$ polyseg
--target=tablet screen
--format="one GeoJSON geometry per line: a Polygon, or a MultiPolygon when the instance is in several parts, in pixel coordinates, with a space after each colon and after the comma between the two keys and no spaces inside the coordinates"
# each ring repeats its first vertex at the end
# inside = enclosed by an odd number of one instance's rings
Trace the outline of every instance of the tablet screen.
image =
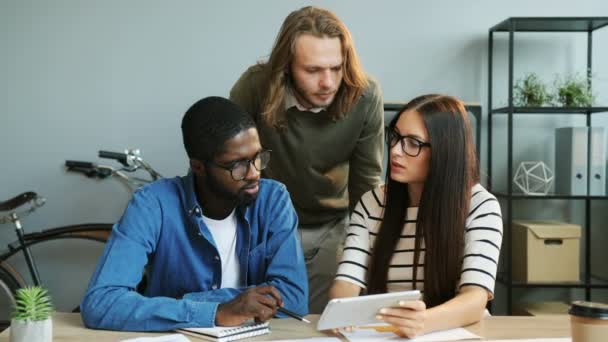
{"type": "Polygon", "coordinates": [[[324,330],[343,327],[363,325],[383,322],[375,318],[380,309],[388,307],[396,307],[400,301],[416,300],[420,299],[420,292],[417,290],[413,291],[409,291],[354,297],[333,299],[326,306],[321,316],[317,325],[317,330],[324,330]]]}

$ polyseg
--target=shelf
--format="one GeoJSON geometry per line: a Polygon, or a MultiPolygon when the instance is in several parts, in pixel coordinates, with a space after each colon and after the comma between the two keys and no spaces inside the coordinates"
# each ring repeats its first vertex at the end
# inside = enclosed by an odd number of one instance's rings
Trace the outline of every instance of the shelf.
{"type": "MultiPolygon", "coordinates": [[[[592,64],[593,46],[604,46],[597,39],[593,31],[597,30],[608,31],[608,16],[595,17],[509,17],[490,28],[488,38],[488,126],[488,166],[487,170],[488,188],[492,189],[493,149],[494,140],[493,129],[493,119],[508,119],[504,128],[507,133],[506,145],[507,155],[499,157],[510,165],[515,163],[513,154],[517,129],[514,118],[517,114],[517,123],[522,124],[519,120],[523,114],[539,120],[541,115],[552,115],[560,118],[570,115],[587,121],[584,127],[592,127],[592,118],[596,118],[595,113],[608,113],[608,104],[604,103],[600,106],[576,107],[561,107],[557,105],[544,107],[515,106],[512,87],[509,91],[505,105],[492,101],[495,95],[493,71],[494,67],[495,42],[499,36],[503,46],[505,38],[509,41],[505,51],[500,51],[501,55],[507,58],[506,70],[509,88],[513,86],[515,59],[514,49],[516,40],[527,35],[519,32],[546,32],[550,34],[575,32],[578,40],[586,40],[586,66],[589,74],[593,74],[592,64]]],[[[570,201],[583,201],[576,203],[568,201],[564,204],[581,204],[584,208],[584,239],[585,249],[581,243],[581,272],[585,274],[581,281],[571,282],[543,282],[533,283],[513,281],[511,261],[500,265],[504,268],[497,277],[496,282],[504,285],[506,289],[506,302],[507,314],[511,314],[515,295],[513,291],[516,288],[520,289],[545,288],[564,289],[575,288],[584,293],[585,300],[590,301],[596,289],[608,289],[608,279],[602,280],[590,277],[592,269],[603,262],[594,258],[590,246],[592,239],[597,237],[590,227],[597,225],[591,218],[594,211],[594,200],[601,201],[608,200],[608,195],[574,195],[555,193],[544,195],[525,195],[514,186],[494,186],[496,191],[492,192],[506,208],[504,215],[505,229],[503,258],[510,260],[513,254],[518,252],[516,242],[510,233],[510,223],[516,216],[520,206],[527,204],[520,201],[541,200],[545,204],[559,204],[563,202],[550,202],[551,200],[570,201]]],[[[504,177],[509,185],[515,170],[508,168],[504,177]]],[[[553,124],[546,126],[547,131],[554,129],[553,124]]],[[[538,219],[538,215],[532,215],[531,219],[538,219]]]]}
{"type": "Polygon", "coordinates": [[[491,28],[489,32],[509,32],[512,23],[514,32],[586,32],[593,31],[608,25],[608,17],[512,17],[505,20],[491,28]]]}
{"type": "MultiPolygon", "coordinates": [[[[408,103],[404,102],[385,102],[384,105],[384,110],[387,111],[394,111],[396,112],[401,110],[408,103]]],[[[481,103],[468,102],[464,103],[465,107],[468,111],[480,111],[481,109],[481,103]]]]}
{"type": "Polygon", "coordinates": [[[566,200],[583,200],[587,199],[596,200],[608,200],[608,196],[598,196],[576,195],[551,194],[545,195],[527,195],[518,193],[514,194],[509,194],[505,192],[492,192],[496,197],[500,198],[513,199],[534,200],[538,200],[553,199],[557,200],[561,199],[566,200]]]}
{"type": "Polygon", "coordinates": [[[608,112],[608,107],[513,107],[512,110],[508,107],[503,107],[494,109],[490,112],[493,114],[507,114],[511,112],[515,114],[582,114],[595,113],[608,112]]]}
{"type": "MultiPolygon", "coordinates": [[[[511,287],[518,288],[579,288],[586,289],[584,288],[597,289],[608,289],[608,282],[603,281],[596,279],[592,279],[588,285],[584,281],[572,282],[537,282],[531,283],[512,281],[511,283],[511,287]]],[[[501,275],[496,278],[497,282],[505,285],[509,285],[507,280],[501,275]]]]}

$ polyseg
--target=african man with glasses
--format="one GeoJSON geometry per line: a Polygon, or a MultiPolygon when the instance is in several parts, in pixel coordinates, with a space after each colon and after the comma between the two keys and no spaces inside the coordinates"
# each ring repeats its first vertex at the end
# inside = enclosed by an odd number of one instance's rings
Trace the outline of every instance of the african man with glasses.
{"type": "Polygon", "coordinates": [[[358,296],[363,293],[374,294],[418,289],[422,292],[423,300],[403,302],[396,307],[383,308],[377,314],[377,318],[394,326],[397,334],[408,338],[434,331],[464,326],[478,321],[483,317],[487,302],[493,298],[495,279],[502,237],[502,221],[500,208],[496,198],[480,185],[477,161],[468,116],[462,102],[454,97],[441,95],[426,95],[415,98],[406,105],[391,122],[387,130],[386,139],[389,155],[386,184],[364,194],[353,211],[342,258],[330,294],[331,298],[358,296]]]}
{"type": "Polygon", "coordinates": [[[236,326],[248,320],[266,321],[273,317],[281,306],[300,315],[307,314],[308,287],[304,258],[297,230],[298,219],[285,186],[273,180],[261,179],[260,173],[268,164],[272,152],[262,148],[255,123],[249,114],[229,100],[218,97],[208,97],[197,102],[187,111],[182,120],[183,141],[189,159],[190,171],[187,176],[160,180],[144,187],[136,192],[123,216],[115,226],[81,304],[82,320],[87,327],[101,329],[139,331],[165,331],[188,327],[236,326]],[[147,271],[147,287],[143,293],[135,292],[145,267],[147,271]]]}

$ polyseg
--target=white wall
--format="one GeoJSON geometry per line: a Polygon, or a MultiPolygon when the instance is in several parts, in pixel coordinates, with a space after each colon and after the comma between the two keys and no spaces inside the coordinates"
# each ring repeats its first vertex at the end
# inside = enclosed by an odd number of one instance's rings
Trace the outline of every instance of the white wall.
{"type": "MultiPolygon", "coordinates": [[[[0,8],[0,200],[26,190],[34,190],[49,199],[47,205],[24,222],[32,230],[84,222],[113,222],[119,217],[130,195],[122,186],[112,181],[92,181],[78,175],[66,174],[62,166],[65,159],[95,160],[98,149],[121,150],[127,147],[139,147],[147,159],[167,177],[185,173],[187,166],[179,126],[184,111],[195,101],[209,95],[227,95],[232,84],[246,67],[268,54],[283,18],[291,11],[310,3],[333,9],[351,29],[364,67],[381,82],[386,101],[405,101],[422,93],[439,92],[455,95],[466,101],[481,103],[486,111],[487,101],[487,40],[488,28],[511,16],[595,16],[608,14],[608,2],[600,0],[487,1],[314,1],[142,1],[1,0],[0,8]]],[[[516,72],[536,71],[547,78],[556,72],[584,70],[584,40],[533,35],[516,44],[516,72]]],[[[547,157],[551,163],[553,150],[545,147],[552,136],[552,129],[537,132],[547,125],[543,120],[535,120],[517,141],[529,147],[516,152],[516,160],[547,157]]],[[[608,62],[600,68],[601,60],[608,60],[608,32],[602,32],[604,39],[596,43],[595,63],[598,67],[598,87],[608,88],[608,62]]],[[[13,240],[10,226],[5,224],[0,232],[0,241],[13,240]]],[[[495,161],[504,165],[504,152],[495,151],[495,161]]],[[[504,55],[506,44],[497,43],[495,53],[504,55]]],[[[506,84],[504,72],[496,84],[506,84]]],[[[599,98],[607,104],[608,90],[599,98]]],[[[496,179],[506,173],[494,170],[496,179]]],[[[484,137],[482,159],[486,157],[484,137]]]]}

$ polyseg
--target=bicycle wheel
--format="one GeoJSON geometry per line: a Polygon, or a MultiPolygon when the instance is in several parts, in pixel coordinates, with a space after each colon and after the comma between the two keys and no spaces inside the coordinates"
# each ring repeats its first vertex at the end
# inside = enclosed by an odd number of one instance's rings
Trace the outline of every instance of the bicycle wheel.
{"type": "Polygon", "coordinates": [[[16,273],[8,264],[0,263],[0,308],[2,308],[0,315],[0,331],[2,331],[10,325],[10,311],[15,303],[14,296],[15,291],[25,285],[17,276],[16,273]]]}
{"type": "MultiPolygon", "coordinates": [[[[70,312],[78,312],[80,302],[95,266],[112,229],[112,224],[81,224],[50,229],[40,232],[25,234],[26,244],[30,249],[38,267],[43,285],[51,295],[54,307],[57,311],[70,312]]],[[[6,276],[0,278],[5,279],[3,288],[9,289],[4,291],[0,288],[0,295],[6,296],[6,304],[0,303],[0,331],[10,323],[9,312],[11,306],[14,291],[32,282],[30,274],[23,257],[22,249],[18,243],[12,243],[7,253],[0,255],[6,276]]],[[[143,293],[146,283],[146,278],[144,273],[142,281],[137,287],[138,292],[143,293]]]]}
{"type": "MultiPolygon", "coordinates": [[[[112,224],[81,224],[50,229],[39,232],[25,234],[25,240],[37,265],[40,275],[42,284],[49,292],[56,310],[68,312],[77,308],[108,237],[112,228],[112,224]]],[[[18,280],[19,287],[33,283],[20,244],[15,242],[10,245],[9,251],[0,257],[6,269],[12,269],[12,274],[23,280],[18,280]]],[[[0,303],[0,322],[8,320],[10,303],[5,304],[0,303]]]]}

